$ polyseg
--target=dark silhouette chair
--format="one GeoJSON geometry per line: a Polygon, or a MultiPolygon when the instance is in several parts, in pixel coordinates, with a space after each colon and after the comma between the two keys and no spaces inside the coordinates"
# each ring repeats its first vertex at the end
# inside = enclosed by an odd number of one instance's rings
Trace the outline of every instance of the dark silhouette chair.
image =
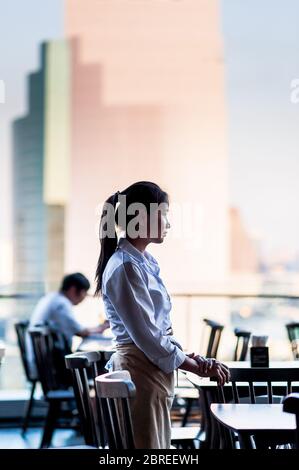
{"type": "Polygon", "coordinates": [[[65,356],[65,360],[66,366],[71,372],[73,380],[73,386],[78,410],[79,414],[82,433],[84,437],[86,445],[104,448],[107,441],[104,432],[102,409],[95,394],[95,378],[104,372],[103,365],[109,358],[112,353],[102,352],[79,352],[65,356]]]}
{"type": "Polygon", "coordinates": [[[286,327],[288,336],[291,346],[294,359],[297,360],[299,359],[299,323],[297,322],[292,322],[285,325],[286,327]]]}
{"type": "MultiPolygon", "coordinates": [[[[221,338],[222,333],[224,326],[212,320],[207,319],[203,319],[204,325],[203,333],[202,338],[203,340],[206,336],[208,337],[207,348],[204,354],[203,350],[202,353],[205,357],[210,358],[216,358],[221,338]]],[[[196,402],[200,405],[200,398],[198,392],[193,385],[189,385],[185,383],[183,386],[176,386],[176,399],[180,398],[184,400],[186,403],[182,421],[182,427],[185,427],[187,423],[191,413],[192,408],[196,402]]],[[[205,427],[203,415],[202,416],[202,423],[201,421],[202,432],[204,432],[204,427],[205,427]]],[[[179,373],[177,370],[177,382],[179,385],[179,373]]]]}
{"type": "Polygon", "coordinates": [[[15,329],[17,336],[18,344],[20,352],[23,367],[27,381],[31,384],[31,388],[30,397],[26,404],[24,416],[22,426],[22,432],[25,433],[30,423],[31,414],[33,409],[33,407],[36,402],[34,398],[35,391],[37,382],[38,382],[38,377],[31,372],[28,364],[26,346],[26,333],[29,325],[29,321],[22,321],[15,324],[15,329]]]}
{"type": "Polygon", "coordinates": [[[283,400],[283,411],[295,414],[296,418],[296,429],[295,444],[295,448],[299,450],[299,393],[294,393],[287,395],[283,400]]]}
{"type": "Polygon", "coordinates": [[[45,401],[48,403],[48,410],[45,423],[44,430],[40,447],[45,448],[50,446],[54,431],[59,425],[60,418],[67,417],[68,427],[73,428],[74,415],[72,414],[75,397],[73,391],[68,387],[71,383],[71,376],[65,367],[64,356],[70,352],[62,335],[56,332],[51,331],[47,326],[42,327],[36,327],[29,330],[32,341],[34,353],[39,379],[41,383],[45,401]]]}
{"type": "MultiPolygon", "coordinates": [[[[231,378],[231,386],[218,387],[218,403],[225,403],[231,402],[236,403],[245,402],[254,404],[265,401],[270,404],[280,402],[285,395],[292,393],[292,382],[299,382],[299,368],[230,368],[231,378]],[[240,382],[247,383],[249,388],[240,386],[240,382]]],[[[264,448],[292,442],[293,436],[286,432],[279,432],[273,432],[273,435],[266,438],[254,437],[256,448],[264,448]]],[[[220,448],[234,448],[236,440],[234,434],[229,431],[213,418],[212,424],[215,428],[214,433],[219,435],[220,439],[220,448]]]]}
{"type": "Polygon", "coordinates": [[[236,361],[245,361],[247,355],[251,334],[252,333],[247,331],[237,328],[233,331],[237,339],[234,355],[233,360],[236,361]]]}
{"type": "Polygon", "coordinates": [[[224,326],[212,320],[206,319],[203,320],[203,321],[210,332],[209,333],[209,337],[208,344],[205,356],[209,358],[217,358],[217,355],[221,337],[224,326]]]}

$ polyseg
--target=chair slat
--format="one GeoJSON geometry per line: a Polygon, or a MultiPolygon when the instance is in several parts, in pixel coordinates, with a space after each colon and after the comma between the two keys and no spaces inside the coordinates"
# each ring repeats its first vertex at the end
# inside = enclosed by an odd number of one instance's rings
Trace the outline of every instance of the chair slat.
{"type": "Polygon", "coordinates": [[[128,447],[130,448],[134,448],[134,444],[133,431],[131,416],[130,412],[130,408],[129,399],[127,398],[128,399],[124,399],[124,410],[125,422],[127,437],[128,447]]]}
{"type": "Polygon", "coordinates": [[[217,387],[218,391],[218,397],[219,403],[226,403],[226,401],[224,392],[224,388],[221,386],[219,386],[217,387]]]}
{"type": "Polygon", "coordinates": [[[271,404],[273,403],[273,394],[271,381],[267,381],[268,398],[268,403],[271,404]]]}
{"type": "Polygon", "coordinates": [[[109,444],[109,448],[118,449],[123,449],[123,447],[120,433],[118,423],[117,414],[115,406],[115,403],[113,398],[109,398],[108,397],[107,402],[109,413],[109,418],[110,416],[109,422],[111,426],[111,429],[113,437],[113,443],[112,447],[110,442],[109,444]]]}
{"type": "Polygon", "coordinates": [[[252,381],[249,381],[249,387],[251,403],[254,404],[256,403],[256,401],[254,385],[252,381]]]}
{"type": "Polygon", "coordinates": [[[232,389],[234,401],[235,403],[239,403],[239,397],[237,385],[235,381],[233,382],[232,383],[232,389]]]}

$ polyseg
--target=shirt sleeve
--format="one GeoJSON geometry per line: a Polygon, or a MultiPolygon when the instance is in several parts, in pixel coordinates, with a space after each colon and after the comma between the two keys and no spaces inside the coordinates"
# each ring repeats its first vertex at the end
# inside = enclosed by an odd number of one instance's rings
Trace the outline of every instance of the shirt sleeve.
{"type": "Polygon", "coordinates": [[[166,373],[169,373],[178,368],[185,360],[186,356],[176,345],[172,343],[169,336],[165,334],[155,325],[154,306],[148,291],[146,283],[138,266],[130,262],[126,262],[117,268],[107,282],[106,287],[106,294],[120,319],[123,323],[132,340],[138,348],[142,350],[149,360],[166,373]]]}
{"type": "Polygon", "coordinates": [[[52,320],[54,320],[55,324],[64,335],[68,338],[76,334],[84,329],[84,328],[76,319],[72,310],[68,306],[63,303],[59,303],[53,312],[52,316],[52,320]]]}
{"type": "Polygon", "coordinates": [[[183,348],[181,344],[176,340],[178,339],[175,339],[172,335],[170,338],[170,341],[174,344],[181,350],[183,350],[183,348]]]}

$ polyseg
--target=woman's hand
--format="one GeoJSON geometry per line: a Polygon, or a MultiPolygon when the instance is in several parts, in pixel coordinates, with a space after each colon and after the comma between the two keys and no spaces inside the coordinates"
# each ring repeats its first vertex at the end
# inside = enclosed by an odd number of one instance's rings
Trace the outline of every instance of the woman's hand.
{"type": "MultiPolygon", "coordinates": [[[[227,366],[219,361],[215,359],[209,359],[209,358],[205,360],[209,363],[209,367],[207,371],[200,375],[204,377],[214,377],[217,379],[218,385],[222,386],[230,381],[230,372],[227,366]]],[[[196,358],[195,359],[197,362],[196,358]]]]}
{"type": "Polygon", "coordinates": [[[187,354],[187,356],[195,360],[197,363],[199,367],[199,375],[204,374],[206,374],[212,369],[213,365],[212,361],[209,359],[204,358],[204,357],[199,355],[195,355],[195,353],[191,353],[187,354]]]}
{"type": "Polygon", "coordinates": [[[191,353],[186,355],[191,358],[197,362],[198,366],[198,370],[197,375],[204,377],[215,377],[219,385],[223,386],[225,383],[230,381],[230,373],[228,367],[224,364],[217,360],[212,358],[205,358],[199,355],[195,355],[195,353],[191,353]]]}
{"type": "Polygon", "coordinates": [[[191,353],[190,354],[186,354],[186,358],[182,365],[181,363],[180,369],[196,374],[202,377],[215,377],[219,385],[223,386],[225,383],[230,381],[230,373],[228,367],[215,359],[207,358],[191,353]]]}

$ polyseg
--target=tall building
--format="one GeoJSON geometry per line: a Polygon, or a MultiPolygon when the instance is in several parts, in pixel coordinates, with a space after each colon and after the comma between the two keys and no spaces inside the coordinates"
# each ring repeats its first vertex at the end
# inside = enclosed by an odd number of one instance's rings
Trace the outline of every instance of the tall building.
{"type": "Polygon", "coordinates": [[[46,54],[45,45],[41,49],[41,69],[29,75],[27,83],[28,91],[28,111],[26,115],[14,121],[12,131],[13,153],[13,174],[14,236],[14,282],[23,284],[45,280],[46,244],[46,208],[43,200],[44,142],[44,119],[45,109],[44,105],[45,85],[45,64],[46,54]]]}
{"type": "Polygon", "coordinates": [[[67,0],[65,14],[67,36],[78,38],[78,54],[80,67],[94,64],[92,73],[85,72],[85,78],[77,71],[74,75],[75,84],[72,93],[74,127],[71,142],[72,164],[70,190],[70,205],[66,220],[66,266],[72,268],[76,266],[93,276],[99,249],[96,228],[98,221],[96,209],[108,196],[138,180],[154,180],[169,192],[171,199],[183,212],[183,221],[173,220],[173,234],[180,223],[183,235],[169,236],[163,247],[150,247],[158,257],[167,283],[172,291],[198,290],[203,282],[214,283],[226,279],[229,271],[228,176],[228,157],[226,137],[226,105],[224,87],[224,69],[218,0],[150,1],[114,0],[88,0],[88,7],[81,0],[67,0]],[[197,216],[198,220],[196,231],[193,226],[197,216]],[[96,63],[99,71],[95,75],[96,63]]]}
{"type": "Polygon", "coordinates": [[[26,115],[15,120],[12,127],[13,164],[14,246],[14,281],[19,287],[27,289],[36,284],[43,288],[46,282],[48,287],[57,283],[64,271],[64,216],[66,177],[65,167],[67,163],[65,124],[65,117],[63,113],[65,98],[59,103],[59,93],[69,88],[62,68],[57,67],[57,60],[61,64],[66,62],[66,56],[67,52],[65,44],[62,40],[62,42],[43,44],[40,51],[40,70],[29,75],[27,84],[28,94],[28,110],[26,115]],[[52,132],[55,124],[60,125],[60,133],[52,132]]]}

